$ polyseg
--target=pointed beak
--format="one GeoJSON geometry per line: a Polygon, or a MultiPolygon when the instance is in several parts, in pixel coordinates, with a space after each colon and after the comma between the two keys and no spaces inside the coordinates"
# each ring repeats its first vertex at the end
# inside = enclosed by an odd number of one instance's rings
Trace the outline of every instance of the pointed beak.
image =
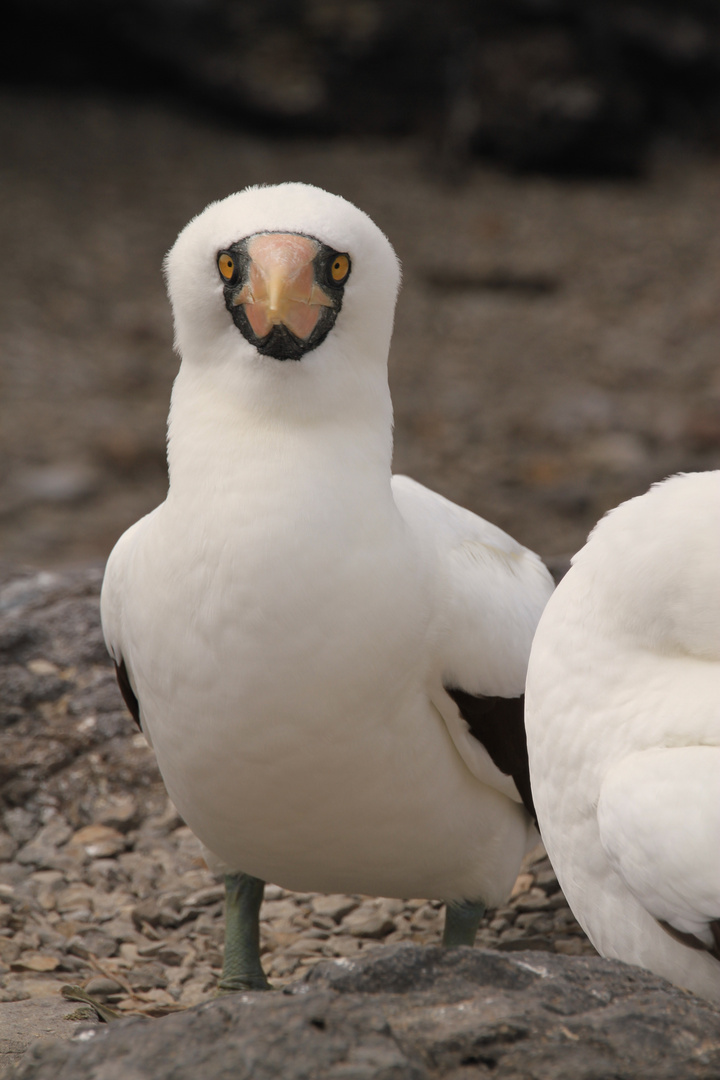
{"type": "Polygon", "coordinates": [[[293,234],[272,233],[255,235],[248,242],[249,271],[246,283],[232,302],[237,305],[242,304],[253,331],[260,339],[269,334],[274,326],[284,324],[298,339],[307,340],[315,329],[323,307],[332,307],[332,301],[315,280],[314,260],[319,250],[319,244],[309,237],[293,234]]]}

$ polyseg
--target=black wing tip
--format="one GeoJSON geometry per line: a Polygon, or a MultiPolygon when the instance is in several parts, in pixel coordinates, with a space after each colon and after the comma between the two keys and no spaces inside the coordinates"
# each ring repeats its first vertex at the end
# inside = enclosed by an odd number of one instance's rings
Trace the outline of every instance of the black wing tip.
{"type": "Polygon", "coordinates": [[[457,705],[473,736],[482,744],[499,770],[513,779],[526,809],[537,826],[537,818],[531,788],[524,717],[524,694],[513,698],[508,698],[470,694],[462,689],[446,685],[445,690],[457,705]]]}
{"type": "Polygon", "coordinates": [[[114,661],[117,682],[124,701],[138,728],[142,730],[140,718],[139,702],[131,686],[127,670],[124,659],[122,657],[119,663],[114,661]]]}

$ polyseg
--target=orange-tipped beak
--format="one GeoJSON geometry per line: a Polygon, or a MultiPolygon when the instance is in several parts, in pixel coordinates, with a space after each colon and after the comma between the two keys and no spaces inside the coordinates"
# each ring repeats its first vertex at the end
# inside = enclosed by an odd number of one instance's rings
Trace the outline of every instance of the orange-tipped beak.
{"type": "Polygon", "coordinates": [[[332,300],[315,281],[313,261],[319,250],[317,242],[300,234],[260,234],[250,239],[247,250],[250,262],[248,281],[232,302],[243,306],[251,327],[258,338],[265,338],[277,324],[283,324],[298,338],[304,341],[308,339],[316,327],[323,307],[333,307],[332,300]]]}

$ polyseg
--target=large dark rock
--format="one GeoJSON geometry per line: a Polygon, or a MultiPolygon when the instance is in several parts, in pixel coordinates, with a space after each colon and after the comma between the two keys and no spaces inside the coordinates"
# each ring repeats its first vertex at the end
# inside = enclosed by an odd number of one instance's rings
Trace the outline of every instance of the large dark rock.
{"type": "Polygon", "coordinates": [[[595,958],[569,958],[525,952],[508,956],[488,951],[399,945],[358,959],[322,963],[287,993],[236,994],[160,1020],[131,1019],[80,1031],[73,1042],[41,1042],[31,1049],[11,1076],[12,1080],[268,1080],[432,1080],[436,1078],[512,1080],[678,1080],[720,1076],[720,1011],[642,970],[595,958]]]}

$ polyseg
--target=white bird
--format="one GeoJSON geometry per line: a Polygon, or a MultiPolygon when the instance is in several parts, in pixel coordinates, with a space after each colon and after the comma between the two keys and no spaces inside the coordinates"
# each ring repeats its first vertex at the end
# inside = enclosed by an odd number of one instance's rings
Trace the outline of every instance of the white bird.
{"type": "Polygon", "coordinates": [[[400,275],[394,249],[370,219],[347,201],[307,185],[251,188],[212,204],[183,230],[165,262],[181,366],[173,388],[168,437],[169,489],[165,502],[122,535],[108,561],[102,596],[102,627],[127,701],[153,746],[168,792],[192,830],[227,871],[228,903],[223,988],[266,987],[257,949],[258,914],[264,880],[297,890],[440,898],[449,902],[445,943],[472,942],[482,911],[506,899],[535,830],[531,816],[522,695],[532,635],[553,583],[541,560],[497,528],[405,477],[391,477],[392,409],[387,380],[387,360],[400,275]]]}
{"type": "Polygon", "coordinates": [[[595,528],[545,610],[534,641],[527,679],[526,717],[532,786],[543,840],[571,908],[600,954],[642,966],[706,997],[720,1001],[720,471],[675,476],[611,511],[595,528]]]}

